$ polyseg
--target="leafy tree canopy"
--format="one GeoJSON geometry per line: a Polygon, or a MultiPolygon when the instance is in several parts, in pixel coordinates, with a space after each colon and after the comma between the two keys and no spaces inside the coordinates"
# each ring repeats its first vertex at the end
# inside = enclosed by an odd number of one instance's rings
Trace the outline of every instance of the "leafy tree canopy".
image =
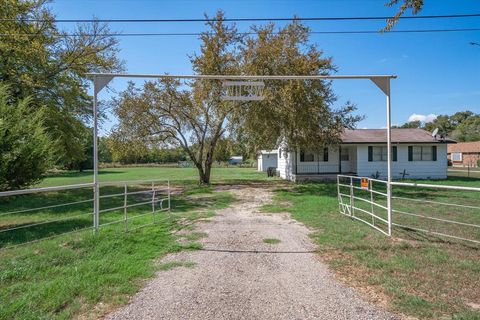
{"type": "Polygon", "coordinates": [[[0,83],[0,191],[16,189],[31,185],[39,180],[51,164],[53,139],[46,133],[45,124],[48,114],[45,108],[31,108],[31,99],[27,98],[12,103],[12,101],[9,89],[6,85],[0,83]]]}
{"type": "MultiPolygon", "coordinates": [[[[244,144],[254,149],[274,147],[282,137],[291,148],[304,147],[315,149],[338,143],[341,132],[346,128],[353,127],[360,118],[351,114],[356,108],[350,104],[335,110],[332,105],[336,98],[328,81],[265,81],[264,101],[236,102],[222,100],[222,81],[202,80],[185,83],[174,79],[162,79],[154,82],[146,82],[141,89],[132,84],[112,102],[120,123],[113,134],[119,139],[126,139],[134,144],[162,143],[169,146],[181,146],[197,168],[201,183],[209,183],[211,168],[217,145],[223,137],[241,137],[244,144]]],[[[325,75],[336,71],[331,59],[323,56],[323,52],[309,42],[309,28],[297,22],[277,28],[273,24],[251,27],[257,35],[246,35],[239,33],[234,25],[223,23],[224,13],[218,12],[215,20],[207,23],[209,30],[201,35],[200,51],[190,57],[193,69],[197,74],[245,75],[325,75]]]]}
{"type": "Polygon", "coordinates": [[[386,6],[391,7],[398,6],[398,10],[396,14],[392,18],[387,20],[387,24],[383,31],[388,31],[392,29],[401,17],[407,10],[411,10],[412,13],[415,14],[419,13],[423,7],[424,3],[424,0],[389,0],[386,4],[386,6]]]}
{"type": "Polygon", "coordinates": [[[118,42],[111,34],[108,26],[97,23],[80,25],[73,31],[77,36],[68,38],[65,31],[59,30],[55,24],[54,17],[46,6],[46,0],[0,0],[0,33],[5,36],[0,37],[0,81],[11,86],[11,98],[19,100],[29,97],[31,107],[48,107],[49,119],[46,125],[51,133],[56,136],[57,163],[68,166],[72,162],[84,161],[86,148],[82,138],[85,134],[85,123],[91,116],[91,98],[87,93],[89,82],[85,74],[89,72],[114,72],[122,70],[124,64],[117,58],[118,42]]]}
{"type": "Polygon", "coordinates": [[[399,128],[422,128],[429,131],[433,131],[436,127],[439,129],[439,133],[445,136],[448,136],[454,139],[462,142],[465,141],[480,141],[480,114],[476,114],[470,111],[461,111],[451,115],[439,115],[433,122],[425,123],[419,122],[421,121],[407,122],[399,128]]]}

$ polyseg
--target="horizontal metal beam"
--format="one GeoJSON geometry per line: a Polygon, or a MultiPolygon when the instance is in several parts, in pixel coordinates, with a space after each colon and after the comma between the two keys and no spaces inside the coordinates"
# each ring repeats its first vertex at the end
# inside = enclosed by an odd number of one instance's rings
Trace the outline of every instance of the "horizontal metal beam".
{"type": "Polygon", "coordinates": [[[0,197],[7,196],[11,196],[27,194],[36,193],[46,192],[61,191],[68,190],[85,188],[89,187],[93,187],[95,185],[92,183],[87,183],[83,184],[70,185],[60,186],[50,187],[40,188],[26,189],[20,190],[8,191],[0,192],[0,197]]]}
{"type": "Polygon", "coordinates": [[[186,75],[164,74],[139,74],[117,73],[88,73],[87,76],[96,77],[130,78],[152,78],[175,79],[195,79],[218,80],[312,80],[333,79],[331,80],[340,79],[376,79],[380,78],[391,79],[397,78],[397,75],[186,75]]]}

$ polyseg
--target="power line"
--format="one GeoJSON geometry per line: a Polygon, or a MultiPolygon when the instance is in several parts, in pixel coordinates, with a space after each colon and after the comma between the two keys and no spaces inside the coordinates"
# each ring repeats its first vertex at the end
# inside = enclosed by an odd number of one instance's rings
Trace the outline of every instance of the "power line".
{"type": "MultiPolygon", "coordinates": [[[[480,31],[480,28],[461,28],[459,29],[422,29],[400,30],[394,30],[383,32],[376,30],[367,30],[323,31],[310,31],[309,34],[322,34],[326,35],[331,34],[381,34],[387,34],[394,33],[392,34],[405,33],[432,33],[455,32],[467,32],[480,31]]],[[[52,35],[54,37],[67,37],[90,36],[95,36],[128,37],[158,36],[199,36],[203,34],[213,34],[211,33],[190,32],[192,33],[120,33],[94,34],[78,34],[80,33],[52,35]]],[[[38,36],[38,34],[30,33],[26,33],[24,34],[0,34],[0,37],[7,37],[28,36],[33,37],[38,36]]],[[[257,32],[239,32],[238,35],[255,35],[260,34],[257,32]]],[[[272,32],[272,34],[279,34],[279,32],[272,32]]]]}
{"type": "MultiPolygon", "coordinates": [[[[158,23],[191,22],[215,22],[219,21],[230,22],[258,22],[281,21],[337,21],[360,20],[383,20],[392,19],[392,16],[365,16],[361,17],[312,17],[302,18],[298,17],[286,18],[227,18],[219,19],[213,18],[191,19],[56,19],[52,20],[42,19],[0,19],[0,21],[13,21],[36,22],[48,22],[52,21],[58,23],[88,23],[92,22],[115,23],[158,23]]],[[[402,16],[398,19],[439,19],[462,18],[467,18],[480,17],[480,13],[473,13],[471,14],[461,14],[439,15],[409,16],[402,16]]]]}

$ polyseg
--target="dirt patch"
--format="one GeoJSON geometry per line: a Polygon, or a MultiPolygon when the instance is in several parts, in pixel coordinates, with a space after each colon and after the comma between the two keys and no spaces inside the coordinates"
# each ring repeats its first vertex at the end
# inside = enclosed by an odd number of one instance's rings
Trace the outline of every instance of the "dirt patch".
{"type": "Polygon", "coordinates": [[[234,193],[237,200],[230,208],[219,210],[209,223],[197,223],[194,231],[208,236],[198,239],[203,246],[202,250],[185,252],[166,256],[160,263],[166,263],[174,261],[181,266],[182,262],[195,264],[192,268],[180,267],[158,272],[157,276],[132,298],[130,304],[110,315],[109,319],[311,319],[395,319],[394,315],[388,313],[366,302],[353,290],[335,279],[325,264],[321,262],[316,253],[316,248],[308,236],[310,232],[304,225],[283,215],[270,215],[260,212],[260,207],[271,202],[272,195],[271,188],[246,186],[229,189],[222,185],[221,190],[228,190],[234,193]],[[264,243],[263,239],[277,239],[281,241],[274,245],[264,243]]]}

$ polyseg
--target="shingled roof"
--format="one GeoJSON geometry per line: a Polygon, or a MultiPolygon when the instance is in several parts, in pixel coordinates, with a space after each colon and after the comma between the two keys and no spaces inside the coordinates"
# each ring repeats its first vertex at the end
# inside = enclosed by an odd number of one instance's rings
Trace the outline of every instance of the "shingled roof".
{"type": "Polygon", "coordinates": [[[462,142],[455,145],[448,146],[448,148],[447,152],[449,153],[453,152],[474,153],[480,153],[480,141],[475,141],[473,142],[462,142]]]}
{"type": "MultiPolygon", "coordinates": [[[[392,130],[392,143],[401,144],[412,143],[410,144],[427,143],[457,143],[453,140],[449,139],[441,139],[438,135],[436,140],[430,132],[420,129],[415,128],[403,129],[396,128],[392,130]]],[[[342,135],[342,143],[347,144],[385,144],[387,140],[387,129],[356,129],[354,130],[346,130],[342,135]]]]}

